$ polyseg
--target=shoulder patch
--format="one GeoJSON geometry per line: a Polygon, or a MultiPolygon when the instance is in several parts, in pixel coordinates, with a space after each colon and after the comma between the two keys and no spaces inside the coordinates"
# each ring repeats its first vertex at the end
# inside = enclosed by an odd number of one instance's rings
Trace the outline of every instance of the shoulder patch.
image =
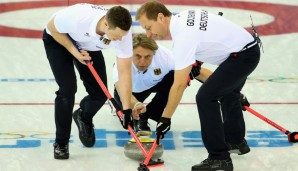
{"type": "Polygon", "coordinates": [[[161,73],[161,69],[160,68],[156,68],[155,70],[154,68],[154,74],[156,75],[160,75],[161,73]]]}

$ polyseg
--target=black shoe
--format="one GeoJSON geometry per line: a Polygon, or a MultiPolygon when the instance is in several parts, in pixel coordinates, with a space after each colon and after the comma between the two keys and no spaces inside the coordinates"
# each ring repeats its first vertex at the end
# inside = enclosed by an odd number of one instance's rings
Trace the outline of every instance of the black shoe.
{"type": "Polygon", "coordinates": [[[148,121],[144,119],[139,119],[141,120],[134,120],[134,130],[137,136],[151,136],[152,134],[150,127],[148,125],[148,121]]]}
{"type": "Polygon", "coordinates": [[[231,159],[230,158],[225,160],[215,160],[207,158],[199,164],[192,166],[192,171],[224,171],[233,171],[233,164],[231,159]]]}
{"type": "Polygon", "coordinates": [[[58,144],[59,143],[55,143],[53,144],[54,148],[54,158],[57,159],[68,159],[69,157],[69,146],[68,144],[64,145],[58,144]]]}
{"type": "Polygon", "coordinates": [[[79,137],[83,145],[87,147],[91,147],[94,146],[95,142],[95,139],[94,126],[92,122],[90,123],[86,123],[88,122],[83,121],[82,114],[83,112],[80,108],[73,113],[73,118],[75,122],[78,127],[79,133],[79,137]]]}
{"type": "Polygon", "coordinates": [[[246,154],[246,153],[250,152],[250,149],[245,139],[240,143],[238,144],[234,144],[228,143],[229,151],[229,153],[234,153],[240,155],[246,154]]]}

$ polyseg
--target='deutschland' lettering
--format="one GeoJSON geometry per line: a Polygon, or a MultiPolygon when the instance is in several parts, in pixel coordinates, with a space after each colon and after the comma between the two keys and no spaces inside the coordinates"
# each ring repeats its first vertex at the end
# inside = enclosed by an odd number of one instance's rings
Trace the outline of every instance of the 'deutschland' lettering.
{"type": "Polygon", "coordinates": [[[200,27],[199,29],[203,31],[206,31],[207,30],[208,18],[208,12],[204,10],[201,11],[200,27]]]}

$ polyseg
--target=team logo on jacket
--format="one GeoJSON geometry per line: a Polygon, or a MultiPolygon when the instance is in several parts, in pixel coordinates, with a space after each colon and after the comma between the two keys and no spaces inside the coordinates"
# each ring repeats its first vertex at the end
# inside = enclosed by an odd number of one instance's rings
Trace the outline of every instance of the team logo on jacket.
{"type": "Polygon", "coordinates": [[[161,69],[159,68],[155,69],[154,70],[154,74],[156,75],[160,75],[161,73],[161,69]]]}
{"type": "Polygon", "coordinates": [[[103,37],[104,36],[100,37],[100,39],[105,45],[109,45],[111,41],[111,40],[108,39],[103,37]]]}

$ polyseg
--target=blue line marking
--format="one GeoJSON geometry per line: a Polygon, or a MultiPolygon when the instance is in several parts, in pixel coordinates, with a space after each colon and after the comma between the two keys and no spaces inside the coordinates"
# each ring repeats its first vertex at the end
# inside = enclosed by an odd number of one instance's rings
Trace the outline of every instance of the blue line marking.
{"type": "Polygon", "coordinates": [[[0,83],[3,82],[55,82],[55,79],[53,78],[0,78],[0,83]]]}

